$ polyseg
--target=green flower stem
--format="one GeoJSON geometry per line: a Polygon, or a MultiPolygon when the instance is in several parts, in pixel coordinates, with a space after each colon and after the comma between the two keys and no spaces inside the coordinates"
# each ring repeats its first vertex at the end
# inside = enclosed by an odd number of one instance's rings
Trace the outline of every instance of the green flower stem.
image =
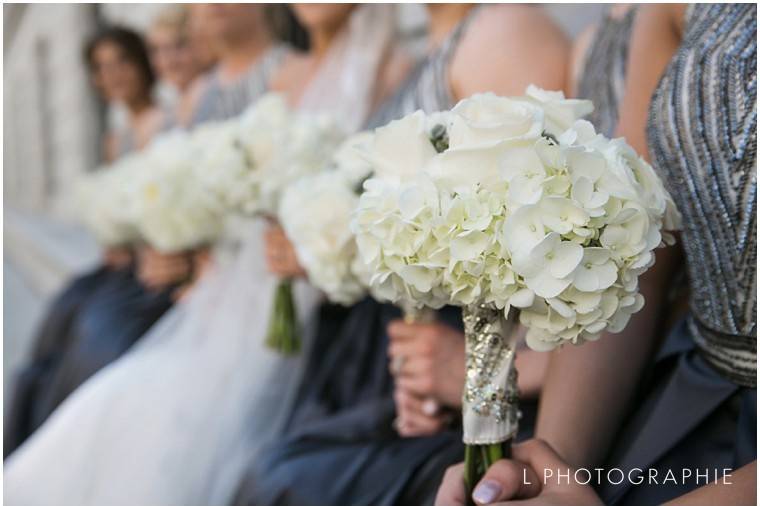
{"type": "Polygon", "coordinates": [[[465,445],[464,479],[467,496],[467,502],[468,506],[473,506],[472,495],[474,488],[483,477],[490,466],[500,459],[509,457],[511,453],[510,449],[511,441],[507,441],[503,443],[484,445],[465,445]]]}
{"type": "Polygon", "coordinates": [[[273,310],[270,318],[268,332],[266,342],[267,346],[285,355],[292,355],[297,354],[300,350],[301,345],[294,299],[292,291],[292,284],[290,280],[281,280],[277,287],[275,292],[273,310]]]}

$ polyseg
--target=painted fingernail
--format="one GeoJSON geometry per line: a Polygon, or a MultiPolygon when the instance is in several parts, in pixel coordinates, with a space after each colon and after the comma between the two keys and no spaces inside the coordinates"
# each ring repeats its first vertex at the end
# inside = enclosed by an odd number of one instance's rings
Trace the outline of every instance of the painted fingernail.
{"type": "Polygon", "coordinates": [[[477,486],[473,492],[472,496],[475,501],[481,504],[487,504],[497,499],[501,492],[501,485],[497,482],[490,480],[486,480],[477,485],[477,486]]]}

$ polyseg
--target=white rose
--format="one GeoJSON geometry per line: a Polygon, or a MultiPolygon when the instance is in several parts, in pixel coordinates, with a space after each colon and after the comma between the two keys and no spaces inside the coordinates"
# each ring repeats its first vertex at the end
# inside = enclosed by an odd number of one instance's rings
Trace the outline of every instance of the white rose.
{"type": "Polygon", "coordinates": [[[492,189],[504,183],[505,179],[517,175],[529,175],[540,174],[542,169],[541,164],[533,148],[533,141],[528,141],[516,139],[476,146],[460,147],[451,147],[431,160],[426,170],[445,187],[453,191],[459,192],[468,191],[475,187],[492,189]]]}
{"type": "Polygon", "coordinates": [[[493,92],[474,95],[459,102],[451,111],[449,134],[449,145],[451,149],[483,147],[509,140],[537,140],[541,134],[543,127],[543,112],[541,108],[522,100],[497,96],[493,92]]]}
{"type": "Polygon", "coordinates": [[[547,91],[530,84],[525,93],[528,100],[538,105],[543,109],[545,118],[545,131],[557,137],[572,126],[574,122],[594,111],[593,103],[589,100],[573,99],[566,99],[562,91],[547,91]]]}
{"type": "Polygon", "coordinates": [[[430,141],[425,114],[420,110],[399,120],[392,121],[387,125],[376,129],[372,141],[372,145],[368,153],[368,158],[375,178],[394,178],[400,180],[405,180],[412,177],[423,169],[432,158],[436,155],[436,151],[430,141]]]}
{"type": "Polygon", "coordinates": [[[354,185],[358,185],[371,175],[372,171],[372,167],[368,159],[368,152],[372,143],[373,137],[373,133],[365,131],[351,136],[342,143],[333,156],[333,161],[337,170],[343,173],[354,185]]]}

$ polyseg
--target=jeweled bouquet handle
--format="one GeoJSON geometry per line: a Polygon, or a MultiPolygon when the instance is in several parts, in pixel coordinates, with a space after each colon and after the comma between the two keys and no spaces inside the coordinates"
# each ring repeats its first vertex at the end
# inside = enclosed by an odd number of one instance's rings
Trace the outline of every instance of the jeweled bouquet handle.
{"type": "Polygon", "coordinates": [[[515,324],[515,317],[505,318],[503,312],[486,304],[473,304],[463,308],[466,361],[466,373],[462,407],[464,436],[463,440],[467,447],[465,458],[465,478],[468,490],[477,483],[477,477],[482,476],[493,462],[508,455],[510,443],[518,431],[519,418],[517,372],[515,365],[516,343],[512,341],[515,324]]]}

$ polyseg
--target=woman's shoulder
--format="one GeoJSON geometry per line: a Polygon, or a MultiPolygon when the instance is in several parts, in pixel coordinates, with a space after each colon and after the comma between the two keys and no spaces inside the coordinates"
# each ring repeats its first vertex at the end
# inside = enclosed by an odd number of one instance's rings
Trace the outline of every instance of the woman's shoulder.
{"type": "Polygon", "coordinates": [[[507,4],[481,6],[464,33],[453,59],[451,69],[452,85],[459,98],[480,91],[491,91],[507,95],[521,94],[527,85],[532,83],[546,88],[563,89],[569,57],[570,44],[561,28],[555,24],[542,7],[535,6],[507,4]]]}

